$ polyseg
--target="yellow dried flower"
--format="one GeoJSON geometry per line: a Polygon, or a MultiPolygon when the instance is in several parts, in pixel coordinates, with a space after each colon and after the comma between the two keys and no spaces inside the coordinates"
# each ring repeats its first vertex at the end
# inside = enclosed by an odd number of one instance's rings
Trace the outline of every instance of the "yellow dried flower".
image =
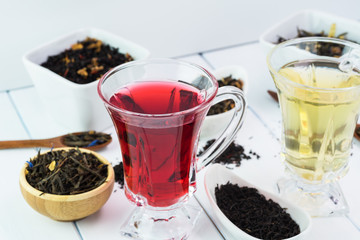
{"type": "Polygon", "coordinates": [[[77,75],[78,74],[84,77],[85,79],[88,75],[88,74],[86,70],[86,66],[85,68],[80,69],[77,71],[77,75]]]}
{"type": "Polygon", "coordinates": [[[70,63],[70,60],[67,55],[64,59],[63,57],[63,60],[67,66],[68,63],[70,63]]]}
{"type": "Polygon", "coordinates": [[[332,37],[331,38],[335,37],[336,29],[336,25],[337,24],[333,23],[330,28],[329,32],[328,37],[332,37]]]}
{"type": "Polygon", "coordinates": [[[56,160],[52,161],[49,165],[48,169],[51,171],[53,171],[54,170],[56,165],[56,161],[54,161],[56,160]]]}
{"type": "Polygon", "coordinates": [[[71,47],[72,50],[78,50],[83,49],[83,45],[80,43],[75,43],[77,44],[73,44],[71,47]]]}

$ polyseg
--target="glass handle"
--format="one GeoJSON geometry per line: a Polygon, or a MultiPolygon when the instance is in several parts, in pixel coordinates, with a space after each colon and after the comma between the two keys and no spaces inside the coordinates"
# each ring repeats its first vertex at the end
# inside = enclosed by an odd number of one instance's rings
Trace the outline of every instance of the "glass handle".
{"type": "Polygon", "coordinates": [[[222,101],[229,99],[235,101],[234,113],[230,122],[224,131],[216,141],[200,155],[197,160],[197,171],[201,170],[205,167],[213,160],[217,158],[230,144],[243,124],[246,107],[247,106],[245,98],[242,91],[235,87],[231,86],[225,86],[218,89],[218,93],[213,101],[212,106],[222,101]]]}

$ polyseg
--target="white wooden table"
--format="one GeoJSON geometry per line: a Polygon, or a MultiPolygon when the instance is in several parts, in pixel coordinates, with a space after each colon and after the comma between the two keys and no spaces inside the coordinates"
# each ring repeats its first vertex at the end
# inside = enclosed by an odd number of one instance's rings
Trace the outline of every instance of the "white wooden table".
{"type": "MultiPolygon", "coordinates": [[[[1,76],[0,81],[0,140],[31,139],[52,137],[68,133],[68,129],[55,123],[43,107],[34,87],[21,62],[20,58],[25,51],[54,38],[70,30],[91,26],[103,28],[119,35],[125,34],[129,39],[149,48],[154,57],[174,57],[199,64],[211,71],[222,66],[239,64],[246,69],[249,77],[248,106],[245,122],[236,139],[238,143],[244,146],[247,153],[251,150],[259,154],[260,158],[242,162],[241,166],[233,170],[247,181],[268,191],[275,193],[275,181],[285,173],[280,158],[280,141],[281,119],[279,106],[267,95],[267,90],[274,90],[274,85],[265,63],[265,56],[257,40],[260,33],[274,23],[296,11],[307,8],[313,8],[360,20],[359,11],[360,3],[356,0],[332,1],[318,1],[306,0],[294,3],[285,0],[263,1],[221,1],[211,0],[171,2],[165,0],[143,1],[140,9],[138,1],[108,1],[112,8],[105,4],[93,4],[89,1],[83,0],[76,1],[66,0],[55,2],[36,0],[30,2],[18,0],[0,2],[0,24],[1,28],[0,61],[1,76]],[[27,41],[20,42],[26,35],[27,41]]],[[[16,150],[0,150],[0,240],[11,240],[36,239],[41,240],[56,239],[76,240],[121,239],[118,229],[133,207],[126,199],[122,190],[116,184],[109,200],[100,211],[91,216],[77,222],[57,222],[37,213],[26,203],[21,194],[18,181],[20,169],[24,163],[37,153],[37,149],[18,149],[16,150]]],[[[360,142],[354,140],[349,172],[340,182],[351,210],[348,216],[313,219],[313,226],[307,239],[352,240],[360,239],[360,142]]],[[[198,190],[190,202],[204,210],[189,240],[221,240],[225,238],[217,227],[204,188],[203,179],[206,169],[198,175],[198,190]]],[[[121,155],[115,131],[113,127],[106,129],[98,129],[112,134],[114,141],[106,148],[99,152],[114,165],[121,161],[121,155]]]]}
{"type": "MultiPolygon", "coordinates": [[[[248,106],[245,122],[237,137],[236,141],[245,147],[246,152],[254,151],[260,155],[260,159],[254,159],[242,162],[241,166],[233,170],[246,180],[268,191],[276,193],[274,187],[277,179],[283,175],[283,167],[279,157],[280,147],[280,111],[278,105],[267,95],[267,90],[275,88],[265,65],[265,56],[257,42],[242,44],[219,50],[197,53],[179,58],[185,60],[200,64],[211,71],[222,66],[238,64],[243,66],[248,71],[249,79],[249,90],[247,94],[248,106]]],[[[19,172],[22,165],[32,156],[36,154],[36,149],[20,149],[16,150],[0,150],[0,186],[1,190],[0,205],[0,239],[45,239],[82,239],[86,240],[109,239],[121,239],[119,232],[119,227],[133,207],[126,199],[122,189],[115,185],[113,193],[108,201],[100,211],[91,216],[77,222],[57,222],[40,215],[27,205],[21,195],[18,183],[19,172]]],[[[39,138],[49,137],[67,133],[67,129],[54,123],[42,106],[33,86],[27,86],[13,90],[7,90],[0,92],[0,140],[39,138]]],[[[350,163],[350,171],[340,182],[350,207],[350,214],[342,217],[319,218],[313,219],[313,225],[308,239],[360,239],[360,143],[354,139],[353,152],[350,163]]],[[[217,227],[204,190],[203,179],[205,170],[199,174],[198,191],[191,200],[192,204],[199,205],[204,210],[189,240],[218,240],[225,239],[217,227]]],[[[121,161],[120,152],[117,139],[112,142],[106,149],[100,151],[113,165],[121,161]]],[[[114,128],[96,130],[104,131],[116,136],[114,128]]]]}

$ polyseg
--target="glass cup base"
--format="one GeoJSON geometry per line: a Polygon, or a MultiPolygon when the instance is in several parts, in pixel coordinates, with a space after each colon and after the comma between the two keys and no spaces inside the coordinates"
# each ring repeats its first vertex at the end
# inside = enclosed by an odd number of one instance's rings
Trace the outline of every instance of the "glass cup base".
{"type": "Polygon", "coordinates": [[[334,181],[326,184],[317,185],[305,183],[303,181],[294,179],[287,178],[283,178],[277,181],[277,185],[280,196],[288,200],[297,205],[305,210],[313,217],[320,217],[337,216],[346,214],[349,212],[349,208],[343,193],[338,182],[334,181]]]}
{"type": "Polygon", "coordinates": [[[120,232],[125,239],[148,240],[186,240],[194,227],[202,211],[200,208],[188,204],[184,204],[176,209],[167,209],[163,208],[158,210],[156,209],[151,209],[143,207],[136,207],[125,222],[121,227],[120,232]]]}

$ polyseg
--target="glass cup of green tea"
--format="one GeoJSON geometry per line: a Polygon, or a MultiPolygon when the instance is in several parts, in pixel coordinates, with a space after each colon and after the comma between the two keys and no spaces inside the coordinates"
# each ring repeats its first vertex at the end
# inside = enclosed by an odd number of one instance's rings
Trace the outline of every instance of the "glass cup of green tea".
{"type": "Polygon", "coordinates": [[[278,182],[278,188],[281,195],[304,208],[313,216],[325,216],[346,214],[348,210],[348,205],[339,185],[338,180],[347,173],[351,147],[354,131],[358,118],[360,107],[360,45],[355,43],[339,39],[316,37],[291,39],[274,47],[267,57],[267,64],[276,87],[282,115],[282,155],[286,168],[289,177],[282,178],[278,182]]]}
{"type": "Polygon", "coordinates": [[[120,65],[104,75],[98,85],[98,92],[106,107],[113,121],[119,139],[124,167],[125,189],[125,194],[128,199],[137,206],[132,214],[122,226],[120,231],[122,235],[132,239],[186,239],[194,226],[201,210],[186,203],[196,189],[196,174],[220,154],[231,143],[243,123],[246,104],[242,91],[234,87],[218,87],[216,78],[201,66],[183,61],[168,59],[150,59],[140,61],[135,61],[120,65]],[[235,112],[228,126],[221,136],[200,156],[196,156],[201,125],[210,107],[215,104],[228,98],[235,102],[235,112]]]}

